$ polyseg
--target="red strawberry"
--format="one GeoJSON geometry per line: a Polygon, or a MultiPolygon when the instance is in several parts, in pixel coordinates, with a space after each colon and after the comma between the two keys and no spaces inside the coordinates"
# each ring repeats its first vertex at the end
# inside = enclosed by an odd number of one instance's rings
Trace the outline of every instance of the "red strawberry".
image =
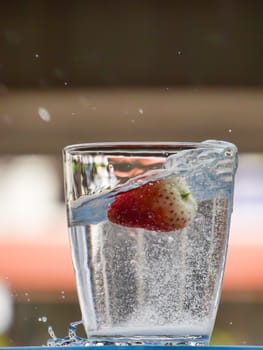
{"type": "Polygon", "coordinates": [[[168,232],[184,228],[192,221],[197,209],[197,204],[182,177],[172,177],[147,183],[129,191],[118,194],[113,202],[108,206],[108,217],[111,222],[121,225],[130,227],[141,228],[149,230],[168,232]]]}

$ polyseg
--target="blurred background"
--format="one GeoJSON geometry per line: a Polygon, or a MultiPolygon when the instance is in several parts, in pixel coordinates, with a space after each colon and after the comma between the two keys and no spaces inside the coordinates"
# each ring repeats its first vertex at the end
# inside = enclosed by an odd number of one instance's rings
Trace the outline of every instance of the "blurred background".
{"type": "Polygon", "coordinates": [[[263,105],[263,2],[226,0],[216,1],[136,0],[108,1],[15,1],[1,2],[0,22],[0,274],[0,346],[45,345],[49,337],[48,326],[52,326],[57,336],[65,337],[70,321],[78,321],[81,317],[77,299],[69,249],[64,202],[61,150],[68,144],[84,142],[144,140],[161,141],[199,141],[207,139],[223,139],[235,143],[240,150],[229,250],[221,302],[212,340],[213,344],[262,345],[263,295],[263,105]]]}

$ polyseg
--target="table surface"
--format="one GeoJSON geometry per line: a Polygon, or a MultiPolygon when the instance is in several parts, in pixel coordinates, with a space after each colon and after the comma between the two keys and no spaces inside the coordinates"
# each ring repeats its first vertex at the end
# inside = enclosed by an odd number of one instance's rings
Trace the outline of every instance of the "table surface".
{"type": "MultiPolygon", "coordinates": [[[[198,350],[246,350],[246,349],[250,350],[257,349],[263,350],[263,346],[251,346],[247,345],[241,346],[222,346],[216,345],[218,346],[197,346],[198,350]]],[[[145,346],[139,345],[132,346],[138,350],[143,350],[147,347],[147,350],[193,350],[194,346],[153,346],[147,345],[145,346]]],[[[31,346],[27,347],[0,347],[0,350],[10,350],[14,349],[19,350],[24,350],[28,349],[33,350],[57,350],[59,347],[45,346],[31,346]]],[[[104,346],[105,350],[116,350],[118,347],[121,350],[128,348],[130,350],[131,350],[131,346],[109,346],[104,346]]],[[[85,346],[75,346],[73,345],[69,347],[74,347],[74,350],[83,350],[83,348],[88,348],[85,346]]],[[[97,349],[102,347],[100,346],[88,346],[89,350],[92,350],[97,349]]]]}

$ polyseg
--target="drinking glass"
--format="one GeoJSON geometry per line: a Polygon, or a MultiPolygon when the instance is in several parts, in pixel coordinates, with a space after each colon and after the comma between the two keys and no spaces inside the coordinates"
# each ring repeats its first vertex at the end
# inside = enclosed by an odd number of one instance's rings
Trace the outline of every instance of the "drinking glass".
{"type": "Polygon", "coordinates": [[[70,244],[77,289],[84,327],[90,344],[127,344],[174,345],[178,344],[195,345],[208,344],[214,325],[219,302],[227,250],[235,174],[237,166],[237,148],[232,144],[224,141],[208,140],[203,142],[159,142],[91,143],[67,146],[63,151],[65,188],[70,244]]]}

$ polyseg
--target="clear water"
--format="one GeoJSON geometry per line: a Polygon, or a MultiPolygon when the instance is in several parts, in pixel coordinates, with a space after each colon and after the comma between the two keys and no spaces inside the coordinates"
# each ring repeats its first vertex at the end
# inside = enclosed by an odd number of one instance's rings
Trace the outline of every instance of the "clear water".
{"type": "Polygon", "coordinates": [[[139,180],[140,184],[150,181],[154,178],[160,178],[176,174],[184,177],[198,203],[198,211],[192,223],[184,229],[166,233],[123,227],[107,221],[107,206],[114,198],[115,192],[126,191],[138,185],[137,179],[112,190],[93,197],[83,197],[73,203],[69,212],[69,228],[73,262],[84,325],[90,343],[119,344],[141,343],[146,344],[207,344],[211,335],[217,311],[225,261],[230,216],[232,209],[232,192],[233,164],[231,151],[227,156],[228,149],[220,149],[212,154],[207,149],[184,151],[168,158],[162,169],[145,175],[139,180]]]}

